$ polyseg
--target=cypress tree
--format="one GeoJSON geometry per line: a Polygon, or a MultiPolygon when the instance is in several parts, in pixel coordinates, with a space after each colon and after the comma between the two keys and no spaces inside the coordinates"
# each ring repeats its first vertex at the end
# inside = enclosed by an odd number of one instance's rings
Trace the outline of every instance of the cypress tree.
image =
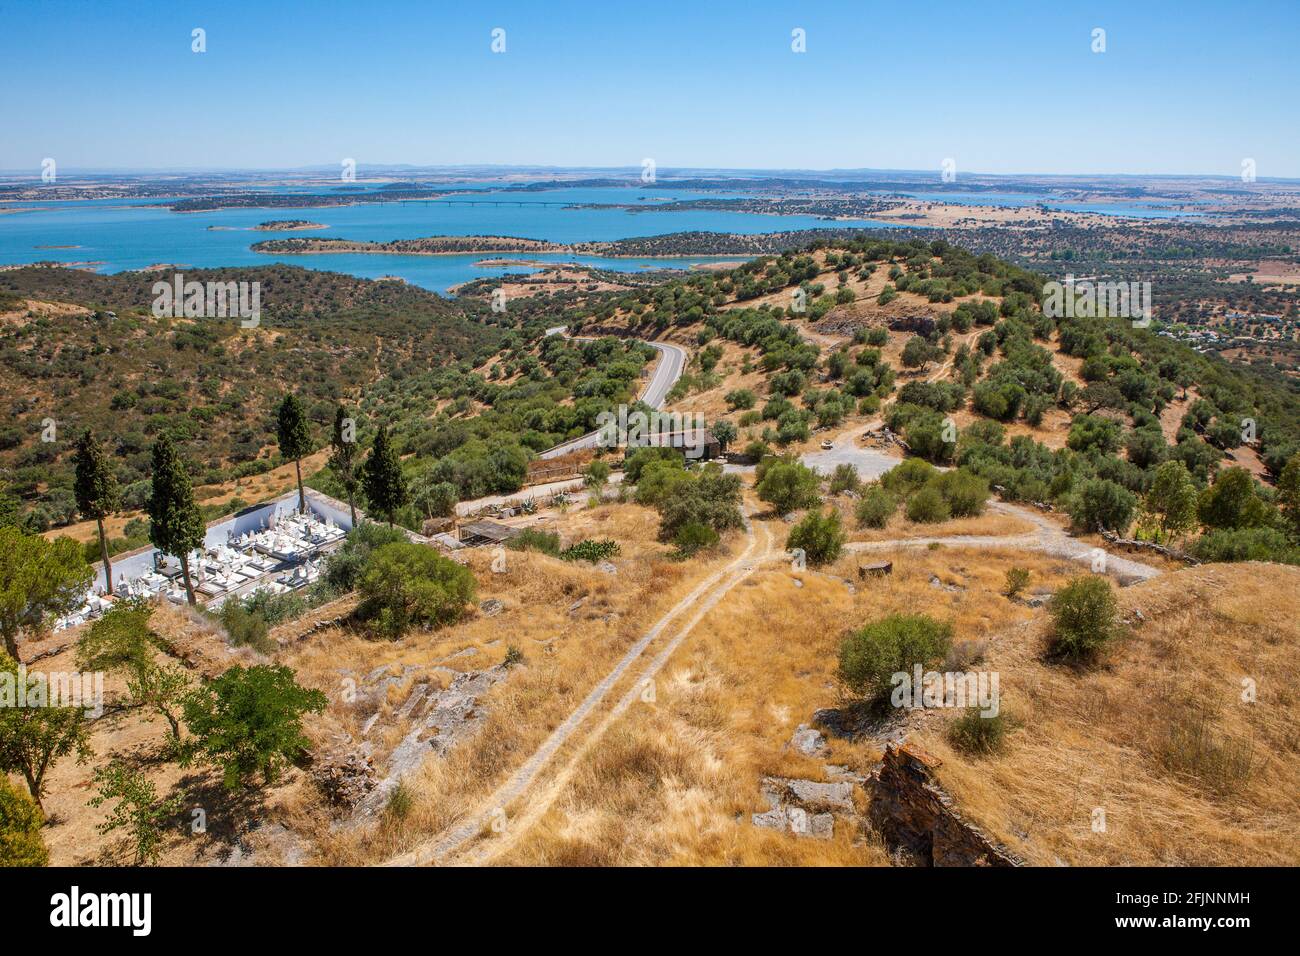
{"type": "Polygon", "coordinates": [[[394,513],[407,501],[407,489],[399,457],[390,443],[386,428],[380,428],[370,454],[363,466],[362,482],[365,493],[372,506],[386,517],[391,527],[394,522],[394,513]]]}
{"type": "Polygon", "coordinates": [[[161,552],[177,557],[181,564],[188,603],[194,606],[195,600],[189,567],[189,553],[200,547],[204,541],[205,529],[200,510],[195,502],[190,478],[177,450],[170,438],[164,435],[154,446],[152,456],[152,493],[147,506],[150,522],[150,540],[161,552]]]}
{"type": "Polygon", "coordinates": [[[344,407],[340,404],[337,409],[333,429],[332,450],[329,462],[331,468],[346,491],[353,529],[357,524],[355,504],[355,493],[359,485],[357,462],[358,448],[355,438],[355,422],[353,422],[350,436],[345,436],[345,423],[349,420],[344,407]]]}
{"type": "Polygon", "coordinates": [[[295,463],[297,485],[299,494],[299,512],[303,514],[306,510],[301,471],[301,458],[311,452],[311,437],[304,408],[296,395],[287,394],[279,406],[277,414],[277,437],[282,457],[295,463]]]}
{"type": "Polygon", "coordinates": [[[117,509],[119,502],[118,484],[102,445],[87,428],[78,442],[74,456],[75,470],[74,492],[79,509],[83,516],[94,519],[97,524],[101,555],[104,568],[107,593],[113,594],[112,574],[103,519],[117,509]]]}

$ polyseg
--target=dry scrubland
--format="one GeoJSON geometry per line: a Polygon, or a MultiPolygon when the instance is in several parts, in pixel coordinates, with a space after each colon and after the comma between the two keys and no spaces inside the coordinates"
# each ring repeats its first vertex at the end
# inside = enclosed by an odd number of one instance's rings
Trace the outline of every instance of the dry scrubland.
{"type": "MultiPolygon", "coordinates": [[[[855,790],[856,814],[839,818],[828,842],[754,827],[749,816],[765,809],[758,784],[765,775],[830,781],[827,764],[868,774],[881,752],[879,732],[849,740],[828,735],[829,753],[810,758],[789,747],[792,733],[818,710],[848,703],[835,677],[839,640],[846,631],[888,613],[924,610],[953,624],[955,641],[987,642],[982,668],[1000,672],[1003,706],[1015,726],[1002,753],[978,759],[954,752],[945,739],[951,711],[912,713],[904,721],[911,740],[942,760],[937,774],[964,813],[1033,865],[1290,863],[1300,854],[1300,738],[1293,666],[1300,640],[1296,609],[1300,569],[1254,564],[1183,569],[1118,592],[1126,617],[1139,608],[1143,617],[1096,667],[1080,670],[1045,662],[1047,612],[1002,594],[1009,567],[1030,570],[1029,595],[1057,590],[1078,566],[1039,553],[947,547],[872,552],[894,562],[893,576],[858,582],[852,554],[824,569],[795,574],[779,553],[788,524],[761,520],[753,571],[702,617],[656,676],[653,695],[609,722],[602,718],[641,668],[633,668],[508,814],[519,825],[474,840],[463,860],[503,864],[889,865],[890,855],[863,819],[865,795],[855,790]],[[1245,675],[1258,683],[1258,703],[1238,700],[1245,675]],[[1091,831],[1095,807],[1105,808],[1107,832],[1091,831]]],[[[432,754],[405,780],[410,809],[355,826],[336,822],[305,770],[292,769],[274,786],[229,799],[212,772],[178,769],[160,760],[166,724],[136,711],[112,712],[94,725],[94,763],[61,762],[51,774],[46,837],[54,864],[121,861],[123,845],[93,832],[104,812],[89,810],[92,767],[113,752],[148,768],[160,792],[179,784],[210,814],[208,834],[171,836],[163,863],[376,864],[419,845],[470,815],[559,725],[635,641],[698,583],[743,552],[747,536],[733,533],[718,556],[682,563],[666,559],[654,512],[631,504],[575,510],[552,521],[567,539],[610,536],[623,544],[615,575],[537,554],[508,552],[506,574],[492,573],[490,550],[470,554],[483,599],[502,601],[501,613],[389,644],[342,626],[306,634],[302,623],[281,628],[278,660],[294,667],[301,683],[326,691],[331,707],[307,725],[318,754],[359,743],[363,721],[374,711],[346,704],[340,692],[345,676],[439,664],[443,687],[457,673],[498,665],[513,644],[526,659],[480,699],[486,722],[444,759],[432,754]]],[[[164,608],[154,624],[195,670],[209,675],[256,654],[226,648],[221,633],[184,609],[164,608]]],[[[371,734],[377,770],[410,726],[398,713],[415,677],[391,686],[371,734]]],[[[925,527],[927,534],[1019,534],[1018,519],[993,515],[925,527]]],[[[71,649],[41,662],[47,668],[71,667],[71,649]]],[[[350,606],[346,599],[312,614],[325,620],[350,606]]],[[[677,631],[675,626],[648,647],[644,662],[677,631]]],[[[892,525],[876,535],[906,536],[908,528],[892,525]]],[[[123,689],[109,679],[109,701],[123,689]]]]}

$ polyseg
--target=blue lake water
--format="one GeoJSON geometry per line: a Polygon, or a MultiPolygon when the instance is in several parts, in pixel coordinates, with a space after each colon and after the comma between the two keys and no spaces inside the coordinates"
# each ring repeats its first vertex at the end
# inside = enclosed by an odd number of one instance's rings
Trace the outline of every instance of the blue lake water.
{"type": "MultiPolygon", "coordinates": [[[[478,266],[484,255],[412,256],[345,254],[270,256],[252,252],[249,247],[259,240],[294,235],[381,241],[439,235],[503,235],[561,242],[602,241],[686,231],[769,233],[808,229],[887,226],[872,219],[833,221],[811,216],[777,216],[708,210],[651,212],[528,205],[532,202],[634,204],[648,207],[679,198],[743,198],[745,193],[724,194],[665,189],[647,190],[632,186],[516,192],[474,188],[475,196],[522,203],[505,206],[442,205],[419,200],[321,208],[241,208],[177,214],[152,199],[7,204],[32,210],[0,214],[0,266],[47,260],[69,263],[93,263],[102,272],[142,269],[162,262],[189,268],[258,265],[276,261],[371,278],[390,274],[438,292],[477,277],[537,271],[522,265],[478,266]],[[252,227],[267,220],[293,218],[325,224],[326,229],[292,233],[256,232],[252,227]]],[[[530,254],[506,257],[545,261],[573,261],[619,271],[688,267],[695,264],[730,260],[736,257],[630,258],[530,254]]],[[[917,198],[939,202],[1018,206],[1045,203],[1044,196],[1022,193],[908,192],[917,198]]],[[[1047,202],[1050,207],[1156,219],[1186,214],[1148,204],[1047,202]]]]}
{"type": "MultiPolygon", "coordinates": [[[[536,271],[523,266],[475,266],[485,255],[414,256],[363,254],[336,254],[271,256],[250,251],[253,242],[287,236],[328,237],[375,241],[442,235],[500,235],[562,242],[603,241],[684,231],[767,233],[824,227],[880,227],[886,224],[863,220],[833,222],[810,216],[776,216],[710,211],[636,213],[621,209],[581,209],[527,204],[531,201],[578,203],[632,203],[648,205],[706,195],[684,191],[646,191],[634,188],[579,188],[520,193],[481,191],[483,198],[524,203],[510,206],[467,206],[408,201],[321,208],[242,208],[177,214],[151,200],[48,203],[33,211],[0,215],[0,265],[46,260],[71,263],[94,262],[98,271],[115,272],[166,263],[193,268],[262,265],[277,261],[371,278],[389,274],[440,292],[455,284],[485,276],[536,271]],[[255,225],[272,219],[303,219],[326,225],[327,229],[289,233],[253,232],[255,225]]],[[[736,257],[659,258],[603,258],[590,256],[515,254],[506,258],[583,263],[627,272],[654,268],[685,268],[697,263],[725,261],[736,257]]]]}

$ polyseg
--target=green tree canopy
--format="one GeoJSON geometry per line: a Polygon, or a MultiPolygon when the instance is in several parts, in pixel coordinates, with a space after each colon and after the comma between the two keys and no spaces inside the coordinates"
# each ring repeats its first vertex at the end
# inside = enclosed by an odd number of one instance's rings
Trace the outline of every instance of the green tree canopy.
{"type": "Polygon", "coordinates": [[[74,492],[78,508],[83,516],[96,521],[106,581],[106,592],[113,593],[112,571],[103,520],[118,508],[120,499],[119,488],[110,462],[101,444],[88,428],[79,439],[74,455],[75,473],[74,492]]]}
{"type": "Polygon", "coordinates": [[[68,538],[59,538],[52,542],[38,535],[30,535],[15,527],[0,527],[0,632],[7,655],[18,660],[18,637],[24,630],[39,631],[53,618],[78,608],[94,574],[84,560],[82,546],[68,538]]]}
{"type": "Polygon", "coordinates": [[[169,437],[164,435],[154,444],[152,456],[152,491],[146,508],[150,519],[149,538],[158,551],[177,557],[181,565],[188,602],[193,606],[195,599],[189,567],[190,552],[202,546],[206,531],[200,510],[195,501],[190,477],[176,447],[169,437]]]}
{"type": "Polygon", "coordinates": [[[393,524],[395,511],[407,502],[407,487],[399,456],[390,441],[387,429],[382,427],[377,434],[369,456],[362,467],[362,485],[371,506],[393,524]]]}
{"type": "Polygon", "coordinates": [[[250,778],[259,772],[267,783],[274,782],[285,763],[298,759],[310,744],[301,727],[304,713],[324,711],[328,700],[322,692],[298,686],[292,670],[286,666],[256,666],[246,669],[238,664],[190,694],[184,701],[184,719],[192,735],[182,752],[182,766],[187,766],[199,759],[210,761],[222,769],[225,786],[233,790],[247,785],[250,778]]]}
{"type": "Polygon", "coordinates": [[[285,395],[277,410],[277,438],[282,458],[292,460],[295,465],[297,485],[299,494],[299,512],[306,512],[305,498],[301,472],[301,458],[312,451],[309,425],[304,407],[295,394],[290,393],[285,395]]]}

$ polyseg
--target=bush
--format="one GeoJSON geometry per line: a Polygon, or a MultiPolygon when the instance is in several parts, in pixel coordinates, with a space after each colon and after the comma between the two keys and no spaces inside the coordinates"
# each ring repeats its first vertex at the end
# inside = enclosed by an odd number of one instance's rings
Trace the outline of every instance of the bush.
{"type": "Polygon", "coordinates": [[[659,537],[661,541],[672,541],[680,528],[689,523],[700,523],[719,533],[744,526],[744,520],[741,510],[741,483],[739,475],[723,473],[716,465],[708,465],[688,482],[675,486],[673,493],[657,504],[660,516],[659,537]]]}
{"type": "Polygon", "coordinates": [[[897,508],[897,501],[878,483],[874,483],[866,489],[856,507],[855,516],[860,527],[881,528],[885,526],[897,508]]]}
{"type": "Polygon", "coordinates": [[[853,691],[861,695],[872,705],[882,707],[888,703],[894,684],[893,675],[901,672],[910,674],[917,664],[926,667],[944,657],[952,645],[952,626],[925,615],[892,614],[845,636],[841,644],[838,673],[841,680],[853,691]]]}
{"type": "Polygon", "coordinates": [[[544,531],[534,528],[524,530],[513,538],[508,541],[507,548],[518,551],[534,551],[557,557],[560,552],[560,537],[558,533],[544,531]]]}
{"type": "Polygon", "coordinates": [[[620,545],[615,540],[601,540],[585,539],[560,552],[559,557],[568,561],[583,560],[595,563],[618,555],[620,551],[620,545]]]}
{"type": "Polygon", "coordinates": [[[909,520],[918,523],[936,523],[948,520],[951,515],[949,506],[936,486],[931,484],[926,486],[911,497],[906,506],[906,514],[909,520]]]}
{"type": "Polygon", "coordinates": [[[815,472],[797,461],[781,459],[768,463],[757,485],[757,494],[760,499],[772,505],[777,514],[784,515],[796,509],[813,507],[820,502],[819,481],[815,472]]]}
{"type": "Polygon", "coordinates": [[[857,492],[862,484],[856,469],[852,464],[845,463],[837,466],[832,474],[829,487],[831,494],[838,494],[846,491],[857,492]]]}
{"type": "Polygon", "coordinates": [[[408,542],[386,544],[372,554],[359,585],[361,600],[358,610],[360,618],[371,621],[376,632],[395,640],[412,626],[423,625],[437,628],[457,621],[464,614],[466,605],[476,598],[476,581],[470,569],[442,556],[432,548],[408,542]]]}
{"type": "Polygon", "coordinates": [[[1010,598],[1016,598],[1027,586],[1030,579],[1030,573],[1026,568],[1014,567],[1007,571],[1006,578],[1005,594],[1010,598]]]}
{"type": "Polygon", "coordinates": [[[364,521],[352,530],[339,548],[328,559],[321,579],[336,593],[346,593],[355,589],[372,552],[388,544],[404,542],[408,540],[403,530],[371,521],[364,521]]]}
{"type": "Polygon", "coordinates": [[[947,504],[952,517],[974,517],[983,513],[985,504],[990,492],[989,485],[985,479],[969,471],[959,469],[938,475],[932,482],[947,504]]]}
{"type": "Polygon", "coordinates": [[[183,752],[182,766],[188,766],[201,757],[220,766],[226,787],[233,790],[245,785],[251,775],[260,772],[267,783],[274,781],[285,762],[296,760],[310,746],[301,723],[303,713],[324,711],[328,701],[322,692],[299,687],[289,666],[257,666],[246,669],[238,664],[193,692],[184,700],[185,721],[192,735],[183,752]]]}
{"type": "Polygon", "coordinates": [[[1078,662],[1090,660],[1118,634],[1120,627],[1116,600],[1109,580],[1101,576],[1085,575],[1075,578],[1052,597],[1049,607],[1053,622],[1053,630],[1050,648],[1054,655],[1078,662]]]}
{"type": "Polygon", "coordinates": [[[824,515],[814,511],[810,512],[796,525],[792,528],[785,545],[788,551],[799,549],[803,551],[808,563],[815,566],[830,563],[837,559],[842,552],[845,536],[838,511],[831,509],[824,515]]]}
{"type": "Polygon", "coordinates": [[[955,749],[972,756],[983,756],[998,752],[1004,745],[1009,723],[1002,713],[990,716],[983,716],[979,707],[969,707],[963,712],[962,716],[950,724],[947,730],[947,737],[950,743],[955,749]]]}
{"type": "Polygon", "coordinates": [[[4,774],[0,772],[0,867],[39,867],[48,864],[48,852],[42,840],[43,815],[35,802],[12,786],[4,774]]]}
{"type": "Polygon", "coordinates": [[[1291,564],[1300,564],[1300,548],[1295,547],[1283,533],[1273,528],[1258,528],[1214,529],[1198,539],[1192,549],[1194,556],[1203,561],[1210,562],[1262,561],[1291,564]]]}
{"type": "Polygon", "coordinates": [[[884,474],[881,479],[881,484],[887,491],[907,498],[917,491],[940,472],[928,462],[918,458],[908,458],[884,474]]]}
{"type": "Polygon", "coordinates": [[[276,649],[276,642],[269,638],[269,624],[261,614],[250,610],[242,600],[232,599],[225,602],[220,609],[219,618],[228,635],[233,647],[249,646],[263,654],[269,654],[276,649]]]}
{"type": "Polygon", "coordinates": [[[1105,479],[1096,478],[1086,481],[1072,497],[1069,506],[1069,513],[1076,526],[1087,531],[1110,530],[1122,535],[1130,525],[1137,505],[1137,499],[1131,492],[1114,482],[1105,479]]]}
{"type": "Polygon", "coordinates": [[[677,531],[673,538],[673,542],[676,548],[675,557],[682,559],[692,557],[700,551],[714,547],[718,544],[720,538],[719,534],[707,525],[700,522],[691,521],[682,525],[677,531]]]}

